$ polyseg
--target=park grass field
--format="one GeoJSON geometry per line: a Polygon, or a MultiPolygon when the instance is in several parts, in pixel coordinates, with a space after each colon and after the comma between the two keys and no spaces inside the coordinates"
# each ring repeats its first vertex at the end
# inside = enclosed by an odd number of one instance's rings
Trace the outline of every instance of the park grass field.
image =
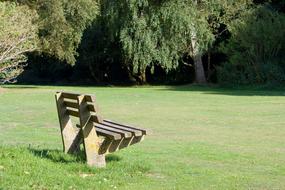
{"type": "Polygon", "coordinates": [[[195,189],[285,189],[285,90],[252,90],[242,89],[238,90],[191,86],[169,87],[79,87],[19,86],[4,86],[0,93],[0,189],[117,189],[195,189]],[[143,127],[151,130],[151,135],[147,136],[143,142],[110,155],[107,159],[107,167],[103,169],[88,168],[85,164],[82,156],[76,156],[65,155],[61,152],[62,146],[54,98],[54,93],[58,90],[62,90],[89,93],[94,93],[97,97],[103,116],[118,121],[143,127]]]}

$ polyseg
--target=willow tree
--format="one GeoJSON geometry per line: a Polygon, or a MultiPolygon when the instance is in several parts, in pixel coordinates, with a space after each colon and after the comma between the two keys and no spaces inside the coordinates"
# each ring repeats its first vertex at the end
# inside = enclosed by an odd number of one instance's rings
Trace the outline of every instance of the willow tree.
{"type": "Polygon", "coordinates": [[[166,16],[167,19],[163,22],[168,24],[166,25],[169,41],[177,45],[172,45],[177,51],[181,53],[188,54],[193,60],[195,71],[195,82],[201,84],[206,83],[206,79],[202,60],[202,56],[208,49],[214,41],[214,36],[211,30],[210,26],[208,22],[209,13],[207,8],[209,1],[199,1],[179,0],[177,1],[170,1],[166,3],[169,8],[163,9],[161,13],[166,16]]]}
{"type": "MultiPolygon", "coordinates": [[[[187,54],[193,59],[195,71],[196,83],[205,83],[206,81],[202,60],[202,56],[211,48],[213,43],[222,32],[220,31],[221,25],[227,25],[231,20],[236,18],[239,14],[251,0],[239,0],[235,1],[227,0],[166,0],[159,1],[153,0],[101,0],[101,18],[105,36],[109,41],[105,47],[112,48],[112,44],[120,44],[119,49],[114,49],[122,54],[122,62],[128,69],[133,76],[141,83],[145,82],[145,73],[147,67],[152,67],[155,65],[159,65],[167,71],[177,67],[183,55],[187,54]]],[[[95,43],[102,44],[100,39],[95,39],[95,43]]]]}
{"type": "MultiPolygon", "coordinates": [[[[158,21],[154,19],[151,23],[150,13],[154,7],[154,3],[149,2],[149,0],[143,0],[139,1],[133,0],[101,0],[101,6],[102,8],[101,13],[104,27],[107,34],[107,38],[110,42],[114,44],[118,41],[120,45],[121,50],[116,50],[122,52],[122,61],[129,72],[130,75],[143,84],[145,81],[145,70],[147,66],[151,64],[155,61],[156,51],[156,46],[157,36],[155,36],[155,32],[150,25],[158,21]]],[[[156,13],[154,10],[153,12],[155,15],[156,13]]]]}
{"type": "Polygon", "coordinates": [[[212,34],[207,24],[207,20],[200,16],[196,6],[192,1],[182,0],[170,1],[138,0],[102,0],[102,16],[105,24],[108,30],[110,40],[117,40],[120,42],[123,56],[123,61],[135,78],[137,78],[141,83],[145,83],[145,71],[147,66],[152,67],[155,65],[161,65],[166,71],[176,67],[183,54],[188,53],[193,57],[197,66],[198,76],[201,72],[201,54],[213,40],[212,34]]]}

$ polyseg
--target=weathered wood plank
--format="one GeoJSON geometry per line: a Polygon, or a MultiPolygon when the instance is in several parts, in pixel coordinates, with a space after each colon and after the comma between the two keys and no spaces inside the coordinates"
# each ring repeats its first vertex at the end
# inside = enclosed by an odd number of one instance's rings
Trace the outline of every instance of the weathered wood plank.
{"type": "Polygon", "coordinates": [[[79,109],[79,106],[77,102],[65,101],[64,102],[65,106],[70,108],[79,109]]]}
{"type": "Polygon", "coordinates": [[[99,128],[105,130],[115,133],[118,133],[126,138],[132,137],[132,133],[131,133],[127,131],[122,130],[110,127],[102,124],[96,123],[94,123],[94,124],[97,130],[99,128]]]}
{"type": "Polygon", "coordinates": [[[131,139],[137,138],[133,136],[130,138],[124,138],[122,142],[120,143],[119,148],[120,149],[126,148],[126,147],[130,146],[131,141],[133,140],[131,139]]]}
{"type": "MultiPolygon", "coordinates": [[[[67,99],[65,99],[64,102],[65,106],[71,108],[78,109],[79,107],[80,106],[76,103],[78,102],[70,101],[67,99]]],[[[87,103],[87,107],[89,111],[94,112],[95,112],[95,109],[93,104],[91,103],[87,103]]]]}
{"type": "Polygon", "coordinates": [[[75,117],[79,117],[80,116],[78,111],[74,110],[75,109],[66,108],[66,112],[67,114],[75,117]]]}
{"type": "MultiPolygon", "coordinates": [[[[82,94],[70,92],[58,92],[61,93],[63,98],[71,99],[76,100],[77,100],[78,97],[82,95],[82,94]]],[[[89,94],[84,94],[84,99],[88,102],[94,102],[94,97],[96,96],[89,94]]]]}
{"type": "MultiPolygon", "coordinates": [[[[95,128],[96,131],[98,135],[106,137],[110,139],[117,140],[121,139],[122,137],[120,134],[116,133],[106,130],[99,128],[95,128]]],[[[81,126],[79,125],[76,126],[79,128],[81,128],[81,126]]]]}
{"type": "Polygon", "coordinates": [[[104,121],[108,123],[113,124],[124,127],[135,130],[141,131],[143,134],[144,135],[148,134],[146,133],[148,132],[144,129],[132,127],[132,126],[124,124],[120,124],[110,120],[104,119],[104,121]]]}
{"type": "Polygon", "coordinates": [[[96,113],[92,113],[91,118],[90,117],[91,121],[98,123],[101,123],[103,120],[101,116],[96,113]]]}
{"type": "Polygon", "coordinates": [[[101,146],[101,141],[97,134],[97,133],[93,124],[91,120],[90,119],[90,113],[87,108],[86,105],[86,100],[84,95],[82,95],[77,97],[77,99],[79,106],[79,116],[80,124],[83,136],[83,143],[88,166],[104,167],[106,166],[105,155],[103,154],[99,154],[100,144],[101,146]]]}
{"type": "Polygon", "coordinates": [[[100,147],[99,152],[101,154],[107,154],[108,152],[108,150],[110,146],[112,143],[113,140],[114,142],[114,139],[107,138],[106,137],[100,147]]]}
{"type": "Polygon", "coordinates": [[[110,153],[114,152],[118,150],[120,145],[123,141],[124,138],[123,138],[119,140],[113,140],[111,144],[108,149],[108,153],[110,153]]]}
{"type": "Polygon", "coordinates": [[[129,145],[132,145],[140,142],[144,140],[144,135],[139,137],[134,137],[132,140],[129,145]]]}
{"type": "Polygon", "coordinates": [[[143,134],[141,130],[132,129],[132,128],[125,127],[118,125],[107,122],[104,120],[102,123],[102,124],[112,127],[116,129],[119,129],[130,132],[135,136],[142,136],[143,134]]]}
{"type": "Polygon", "coordinates": [[[104,129],[96,128],[96,133],[97,131],[98,135],[104,136],[112,139],[117,140],[121,139],[122,137],[120,134],[105,130],[104,129]]]}
{"type": "Polygon", "coordinates": [[[80,136],[79,131],[76,131],[73,127],[71,120],[71,119],[68,114],[66,114],[64,105],[63,100],[63,96],[62,98],[61,93],[56,93],[55,97],[56,101],[57,108],[59,121],[60,125],[62,139],[64,152],[67,153],[77,153],[75,152],[79,151],[79,146],[80,136]]]}

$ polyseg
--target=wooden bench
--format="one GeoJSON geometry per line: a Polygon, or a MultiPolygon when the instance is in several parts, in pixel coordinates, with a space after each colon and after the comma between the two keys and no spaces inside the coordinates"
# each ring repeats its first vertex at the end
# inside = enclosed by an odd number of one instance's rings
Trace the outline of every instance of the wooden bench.
{"type": "Polygon", "coordinates": [[[87,163],[89,166],[104,167],[106,164],[105,159],[105,155],[137,143],[143,140],[144,136],[147,134],[146,130],[123,124],[118,123],[110,120],[103,119],[99,112],[96,102],[96,98],[94,95],[63,92],[57,92],[55,96],[63,144],[64,152],[73,154],[78,152],[80,149],[80,145],[82,142],[86,156],[87,163]],[[76,125],[72,125],[73,117],[79,118],[79,123],[76,125]]]}

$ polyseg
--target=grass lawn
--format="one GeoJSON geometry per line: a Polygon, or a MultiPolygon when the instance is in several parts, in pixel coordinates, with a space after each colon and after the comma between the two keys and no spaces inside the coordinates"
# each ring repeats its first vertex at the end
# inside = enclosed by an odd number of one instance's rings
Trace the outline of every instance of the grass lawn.
{"type": "Polygon", "coordinates": [[[235,90],[192,86],[170,87],[132,87],[126,88],[112,87],[69,87],[29,86],[6,86],[0,93],[0,189],[139,189],[219,189],[285,189],[285,90],[235,90]],[[112,154],[107,159],[107,167],[103,169],[88,168],[84,163],[81,156],[77,157],[63,154],[55,103],[54,94],[56,90],[62,90],[93,93],[97,96],[103,116],[124,123],[134,124],[151,130],[152,134],[146,137],[143,142],[112,154]]]}

